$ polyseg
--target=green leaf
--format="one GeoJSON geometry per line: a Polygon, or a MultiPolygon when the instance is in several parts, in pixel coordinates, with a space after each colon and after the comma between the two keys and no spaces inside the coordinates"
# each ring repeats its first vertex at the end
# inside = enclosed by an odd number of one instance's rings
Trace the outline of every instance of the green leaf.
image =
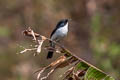
{"type": "Polygon", "coordinates": [[[101,23],[101,17],[99,13],[96,13],[92,18],[92,25],[91,23],[93,32],[95,32],[95,33],[99,32],[101,23]]]}
{"type": "Polygon", "coordinates": [[[85,80],[101,80],[105,78],[106,76],[106,74],[101,72],[100,71],[93,68],[94,67],[89,67],[85,75],[85,80]]]}
{"type": "Polygon", "coordinates": [[[85,69],[89,68],[89,66],[83,62],[80,62],[77,66],[76,68],[79,69],[85,69]]]}
{"type": "Polygon", "coordinates": [[[103,79],[105,80],[115,80],[113,77],[109,76],[108,76],[103,79]]]}

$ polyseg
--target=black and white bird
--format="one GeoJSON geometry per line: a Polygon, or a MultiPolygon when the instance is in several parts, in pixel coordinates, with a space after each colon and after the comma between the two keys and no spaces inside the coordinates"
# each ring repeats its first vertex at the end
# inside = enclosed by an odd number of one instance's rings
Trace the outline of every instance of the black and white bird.
{"type": "MultiPolygon", "coordinates": [[[[66,36],[68,32],[68,19],[61,19],[63,20],[59,21],[57,25],[56,26],[56,27],[51,34],[50,39],[54,41],[58,42],[66,36]]],[[[47,59],[52,58],[53,54],[53,51],[49,51],[47,57],[47,59]]],[[[55,48],[55,44],[54,43],[50,41],[50,47],[55,48]]]]}

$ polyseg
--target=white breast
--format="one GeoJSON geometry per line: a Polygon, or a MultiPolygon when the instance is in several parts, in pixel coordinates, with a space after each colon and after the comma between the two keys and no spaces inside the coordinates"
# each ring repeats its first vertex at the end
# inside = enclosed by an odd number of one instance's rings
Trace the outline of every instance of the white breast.
{"type": "Polygon", "coordinates": [[[59,30],[58,28],[51,38],[52,40],[59,39],[60,39],[67,35],[68,31],[68,22],[64,27],[60,27],[59,30]]]}
{"type": "Polygon", "coordinates": [[[68,29],[68,22],[65,26],[58,29],[57,32],[62,35],[67,35],[68,29]]]}

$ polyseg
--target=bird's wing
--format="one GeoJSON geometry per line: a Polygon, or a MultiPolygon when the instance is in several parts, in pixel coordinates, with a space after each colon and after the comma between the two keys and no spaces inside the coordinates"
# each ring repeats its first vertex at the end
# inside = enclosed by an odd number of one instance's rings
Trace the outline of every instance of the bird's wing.
{"type": "Polygon", "coordinates": [[[61,21],[57,23],[59,24],[56,25],[56,27],[51,34],[50,37],[51,39],[52,35],[56,32],[56,30],[62,26],[64,26],[64,22],[63,24],[61,21]]]}
{"type": "Polygon", "coordinates": [[[56,27],[51,34],[50,37],[50,39],[55,32],[56,32],[57,28],[58,27],[56,27]]]}

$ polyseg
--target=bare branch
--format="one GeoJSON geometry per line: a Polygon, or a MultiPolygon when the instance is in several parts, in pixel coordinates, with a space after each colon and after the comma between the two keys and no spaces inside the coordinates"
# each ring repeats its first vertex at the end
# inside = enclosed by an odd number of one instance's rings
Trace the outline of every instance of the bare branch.
{"type": "Polygon", "coordinates": [[[33,51],[37,49],[38,48],[33,48],[31,49],[24,49],[24,50],[20,52],[22,54],[28,51],[33,51]]]}

